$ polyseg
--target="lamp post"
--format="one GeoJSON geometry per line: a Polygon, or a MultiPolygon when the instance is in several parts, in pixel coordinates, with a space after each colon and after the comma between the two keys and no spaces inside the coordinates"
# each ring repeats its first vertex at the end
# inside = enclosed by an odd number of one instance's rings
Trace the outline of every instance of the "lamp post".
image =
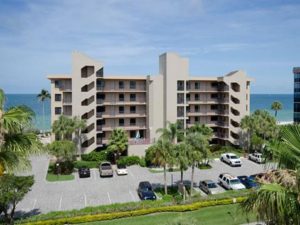
{"type": "Polygon", "coordinates": [[[56,163],[57,173],[57,179],[59,179],[59,174],[60,172],[59,167],[59,163],[56,163]]]}

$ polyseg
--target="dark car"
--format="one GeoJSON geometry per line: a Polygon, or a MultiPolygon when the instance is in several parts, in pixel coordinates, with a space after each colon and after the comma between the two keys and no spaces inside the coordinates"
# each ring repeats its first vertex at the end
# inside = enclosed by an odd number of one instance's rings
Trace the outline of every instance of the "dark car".
{"type": "Polygon", "coordinates": [[[244,186],[248,189],[252,188],[256,188],[258,187],[258,183],[255,181],[256,180],[252,178],[247,176],[238,176],[238,178],[243,185],[244,183],[244,186]]]}
{"type": "Polygon", "coordinates": [[[90,177],[90,169],[86,167],[82,167],[78,169],[79,178],[83,178],[90,177]]]}
{"type": "Polygon", "coordinates": [[[156,200],[156,196],[154,192],[151,184],[147,181],[142,181],[144,182],[140,182],[138,188],[138,194],[141,200],[156,200]]]}

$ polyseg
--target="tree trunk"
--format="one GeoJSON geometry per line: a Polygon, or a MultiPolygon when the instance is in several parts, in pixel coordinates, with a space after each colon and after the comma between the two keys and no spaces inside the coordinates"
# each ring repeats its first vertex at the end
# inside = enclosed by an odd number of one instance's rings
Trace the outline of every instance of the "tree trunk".
{"type": "Polygon", "coordinates": [[[195,166],[193,162],[192,167],[191,179],[190,192],[190,197],[192,194],[193,187],[194,175],[194,170],[195,166]]]}
{"type": "Polygon", "coordinates": [[[183,182],[183,168],[181,168],[180,170],[181,176],[181,180],[180,178],[182,184],[183,182]]]}
{"type": "Polygon", "coordinates": [[[43,108],[43,132],[45,135],[45,129],[44,131],[45,127],[45,114],[44,101],[42,102],[43,108]]]}
{"type": "Polygon", "coordinates": [[[167,195],[167,184],[166,171],[166,165],[164,165],[164,187],[165,195],[167,195]]]}
{"type": "Polygon", "coordinates": [[[275,119],[277,116],[277,110],[275,110],[275,119]]]}

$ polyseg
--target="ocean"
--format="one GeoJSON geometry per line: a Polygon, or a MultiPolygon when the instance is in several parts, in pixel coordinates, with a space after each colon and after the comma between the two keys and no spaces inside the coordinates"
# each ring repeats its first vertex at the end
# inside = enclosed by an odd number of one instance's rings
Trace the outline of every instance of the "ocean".
{"type": "MultiPolygon", "coordinates": [[[[269,111],[273,116],[275,112],[271,110],[271,106],[272,102],[277,101],[281,102],[283,106],[283,109],[279,111],[277,117],[278,121],[282,122],[287,121],[293,121],[293,94],[251,94],[250,103],[250,107],[251,113],[258,109],[263,109],[269,111]]],[[[7,108],[18,105],[26,105],[30,107],[35,112],[36,116],[34,121],[34,125],[37,129],[44,130],[50,130],[51,126],[50,116],[51,118],[50,109],[50,100],[45,101],[45,121],[43,121],[42,104],[37,98],[37,94],[6,94],[6,103],[5,108],[7,108]]]]}

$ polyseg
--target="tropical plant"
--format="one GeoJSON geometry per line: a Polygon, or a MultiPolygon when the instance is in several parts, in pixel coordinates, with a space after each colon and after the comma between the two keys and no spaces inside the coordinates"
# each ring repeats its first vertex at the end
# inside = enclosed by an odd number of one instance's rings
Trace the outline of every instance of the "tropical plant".
{"type": "Polygon", "coordinates": [[[176,163],[179,167],[180,171],[180,182],[183,183],[183,175],[184,171],[188,169],[189,161],[188,155],[189,147],[186,143],[182,142],[178,144],[177,144],[174,149],[174,154],[176,163]]]}
{"type": "Polygon", "coordinates": [[[174,145],[177,141],[177,136],[179,133],[179,125],[176,121],[176,123],[173,123],[167,122],[167,126],[164,128],[158,128],[156,132],[161,134],[160,137],[166,139],[170,140],[174,145]]]}
{"type": "Polygon", "coordinates": [[[73,120],[73,129],[75,133],[75,142],[76,142],[79,155],[80,157],[82,153],[82,146],[81,148],[82,142],[82,130],[86,128],[86,121],[79,118],[80,117],[75,116],[72,120],[73,120]]]}
{"type": "Polygon", "coordinates": [[[115,128],[112,132],[111,136],[110,136],[107,149],[112,152],[114,152],[118,159],[121,154],[128,149],[128,136],[126,132],[123,129],[119,128],[115,128]]]}
{"type": "Polygon", "coordinates": [[[16,169],[25,169],[30,166],[30,162],[28,158],[31,155],[42,151],[41,144],[34,132],[30,131],[31,126],[34,115],[33,111],[26,106],[16,106],[9,109],[5,111],[4,108],[5,100],[5,96],[4,91],[0,88],[0,175],[2,175],[3,171],[11,172],[16,169]]]}
{"type": "Polygon", "coordinates": [[[76,152],[76,148],[75,144],[71,141],[65,140],[62,140],[58,141],[54,141],[51,143],[47,145],[47,148],[51,154],[55,156],[57,160],[57,162],[71,161],[73,158],[76,152]]]}
{"type": "Polygon", "coordinates": [[[246,143],[246,147],[248,154],[250,151],[251,147],[252,148],[251,144],[252,146],[251,138],[253,133],[255,129],[255,122],[257,121],[254,121],[253,116],[246,115],[246,116],[242,118],[240,125],[243,130],[246,130],[247,133],[246,134],[247,138],[246,143]]]}
{"type": "Polygon", "coordinates": [[[278,111],[282,110],[282,108],[283,108],[281,103],[278,101],[274,101],[271,106],[271,109],[274,110],[275,114],[275,119],[277,116],[278,111]]]}
{"type": "Polygon", "coordinates": [[[55,120],[52,125],[52,130],[55,135],[61,140],[71,139],[70,138],[70,137],[74,131],[74,126],[73,119],[63,115],[61,115],[58,120],[55,120]]]}
{"type": "Polygon", "coordinates": [[[42,102],[43,116],[43,128],[45,128],[45,102],[46,100],[51,98],[51,96],[49,92],[47,90],[43,89],[42,89],[40,93],[37,96],[38,99],[40,99],[38,100],[42,102]]]}
{"type": "Polygon", "coordinates": [[[188,129],[188,133],[199,133],[206,136],[210,139],[212,138],[213,134],[213,130],[209,127],[204,124],[195,123],[195,124],[188,129]]]}
{"type": "Polygon", "coordinates": [[[189,163],[192,169],[191,178],[191,187],[190,196],[192,193],[194,182],[194,171],[196,164],[199,164],[209,153],[209,141],[208,137],[198,132],[193,132],[195,133],[189,133],[186,137],[186,143],[189,147],[188,154],[189,163]]]}
{"type": "Polygon", "coordinates": [[[149,153],[152,157],[152,163],[153,163],[162,167],[163,167],[164,173],[164,186],[165,194],[167,194],[167,183],[166,172],[167,166],[173,165],[174,161],[174,148],[172,144],[169,139],[164,138],[160,138],[150,149],[149,147],[147,151],[152,151],[149,153]]]}
{"type": "Polygon", "coordinates": [[[278,160],[278,169],[267,172],[263,177],[258,180],[262,183],[261,188],[251,193],[249,197],[242,205],[243,209],[247,212],[252,211],[256,212],[261,220],[265,220],[267,223],[271,222],[275,224],[284,225],[300,224],[300,167],[300,125],[290,125],[282,128],[280,134],[281,140],[269,146],[273,154],[274,158],[278,160]]]}
{"type": "Polygon", "coordinates": [[[10,225],[10,224],[14,224],[14,217],[17,204],[19,203],[30,190],[34,182],[33,176],[24,176],[20,177],[12,175],[5,175],[0,177],[0,216],[3,212],[3,216],[5,224],[10,225]]]}

